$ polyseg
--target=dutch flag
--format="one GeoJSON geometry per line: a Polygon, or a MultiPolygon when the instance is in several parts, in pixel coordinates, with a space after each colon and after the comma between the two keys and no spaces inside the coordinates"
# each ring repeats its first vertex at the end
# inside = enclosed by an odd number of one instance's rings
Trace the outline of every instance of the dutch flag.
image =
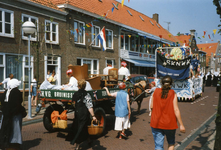
{"type": "Polygon", "coordinates": [[[103,28],[100,32],[98,36],[98,38],[100,41],[103,47],[103,51],[106,50],[106,40],[105,31],[105,27],[103,27],[103,28]]]}

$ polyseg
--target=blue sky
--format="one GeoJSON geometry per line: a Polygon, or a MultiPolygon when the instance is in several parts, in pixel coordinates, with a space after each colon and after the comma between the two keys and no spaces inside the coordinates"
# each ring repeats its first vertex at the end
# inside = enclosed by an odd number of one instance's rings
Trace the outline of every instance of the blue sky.
{"type": "MultiPolygon", "coordinates": [[[[154,13],[159,13],[159,23],[166,29],[168,28],[168,24],[165,22],[171,22],[169,26],[169,31],[175,36],[178,32],[183,33],[190,33],[190,29],[196,29],[197,37],[201,37],[201,40],[197,38],[197,44],[206,43],[212,43],[216,42],[221,39],[221,35],[216,33],[213,38],[212,34],[214,29],[219,29],[218,24],[221,24],[219,16],[216,12],[216,7],[211,0],[131,0],[128,3],[128,0],[124,0],[124,5],[134,9],[146,15],[151,18],[154,13]],[[204,35],[204,31],[207,31],[204,39],[202,36],[204,35]],[[208,35],[212,38],[210,40],[208,35]]],[[[122,0],[116,0],[120,2],[122,0]]]]}

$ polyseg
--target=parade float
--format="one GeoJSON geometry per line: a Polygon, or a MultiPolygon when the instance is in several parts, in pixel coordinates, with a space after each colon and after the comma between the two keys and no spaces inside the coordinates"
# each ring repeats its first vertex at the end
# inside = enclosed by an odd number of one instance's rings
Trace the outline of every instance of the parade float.
{"type": "Polygon", "coordinates": [[[203,89],[203,78],[198,75],[199,71],[199,63],[196,57],[196,60],[193,60],[193,58],[190,47],[161,47],[156,49],[156,77],[155,81],[157,87],[161,87],[160,78],[167,75],[171,76],[173,79],[172,89],[176,92],[178,99],[178,101],[192,101],[196,98],[202,95],[203,89]],[[196,70],[195,68],[194,70],[193,66],[197,66],[196,70]]]}

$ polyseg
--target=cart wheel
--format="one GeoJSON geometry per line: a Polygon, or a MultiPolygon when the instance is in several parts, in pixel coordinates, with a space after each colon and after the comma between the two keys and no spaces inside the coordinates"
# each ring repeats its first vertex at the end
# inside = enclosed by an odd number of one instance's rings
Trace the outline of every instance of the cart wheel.
{"type": "Polygon", "coordinates": [[[54,104],[48,107],[47,108],[45,111],[43,118],[43,122],[45,129],[49,131],[49,132],[53,132],[57,130],[58,129],[54,129],[51,121],[51,114],[55,109],[55,111],[59,111],[59,114],[63,112],[64,110],[62,106],[57,104],[54,104]]]}
{"type": "Polygon", "coordinates": [[[101,134],[102,135],[104,133],[106,124],[105,111],[104,112],[103,108],[99,107],[97,108],[95,108],[94,112],[95,116],[100,123],[100,126],[103,126],[103,130],[101,134]]]}

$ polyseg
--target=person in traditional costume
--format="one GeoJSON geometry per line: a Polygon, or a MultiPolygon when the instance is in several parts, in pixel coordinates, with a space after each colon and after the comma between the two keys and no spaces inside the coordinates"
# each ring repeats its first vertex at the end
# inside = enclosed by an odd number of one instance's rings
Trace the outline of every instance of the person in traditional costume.
{"type": "Polygon", "coordinates": [[[93,109],[92,98],[90,94],[85,90],[86,85],[86,81],[83,79],[82,79],[78,81],[78,86],[79,90],[73,94],[72,101],[73,102],[75,103],[75,117],[73,125],[73,129],[74,129],[72,134],[70,132],[69,137],[70,135],[74,135],[74,137],[72,137],[71,143],[73,146],[76,142],[76,149],[74,150],[78,150],[80,145],[80,144],[88,139],[89,145],[90,143],[90,138],[88,132],[88,126],[90,123],[90,113],[94,121],[98,122],[97,121],[93,109]]]}
{"type": "Polygon", "coordinates": [[[213,86],[216,87],[217,85],[218,80],[219,72],[214,72],[213,77],[213,86]]]}
{"type": "Polygon", "coordinates": [[[17,87],[21,84],[21,81],[19,81],[16,79],[10,79],[12,80],[8,81],[8,88],[4,93],[0,99],[2,107],[2,113],[3,115],[1,119],[0,136],[0,147],[3,149],[13,145],[17,148],[15,149],[20,149],[20,147],[22,143],[22,131],[21,133],[22,125],[22,112],[24,111],[23,108],[25,108],[21,105],[22,103],[22,94],[17,87]]]}
{"type": "Polygon", "coordinates": [[[208,72],[206,75],[206,86],[211,86],[211,81],[212,77],[211,72],[208,72]]]}

